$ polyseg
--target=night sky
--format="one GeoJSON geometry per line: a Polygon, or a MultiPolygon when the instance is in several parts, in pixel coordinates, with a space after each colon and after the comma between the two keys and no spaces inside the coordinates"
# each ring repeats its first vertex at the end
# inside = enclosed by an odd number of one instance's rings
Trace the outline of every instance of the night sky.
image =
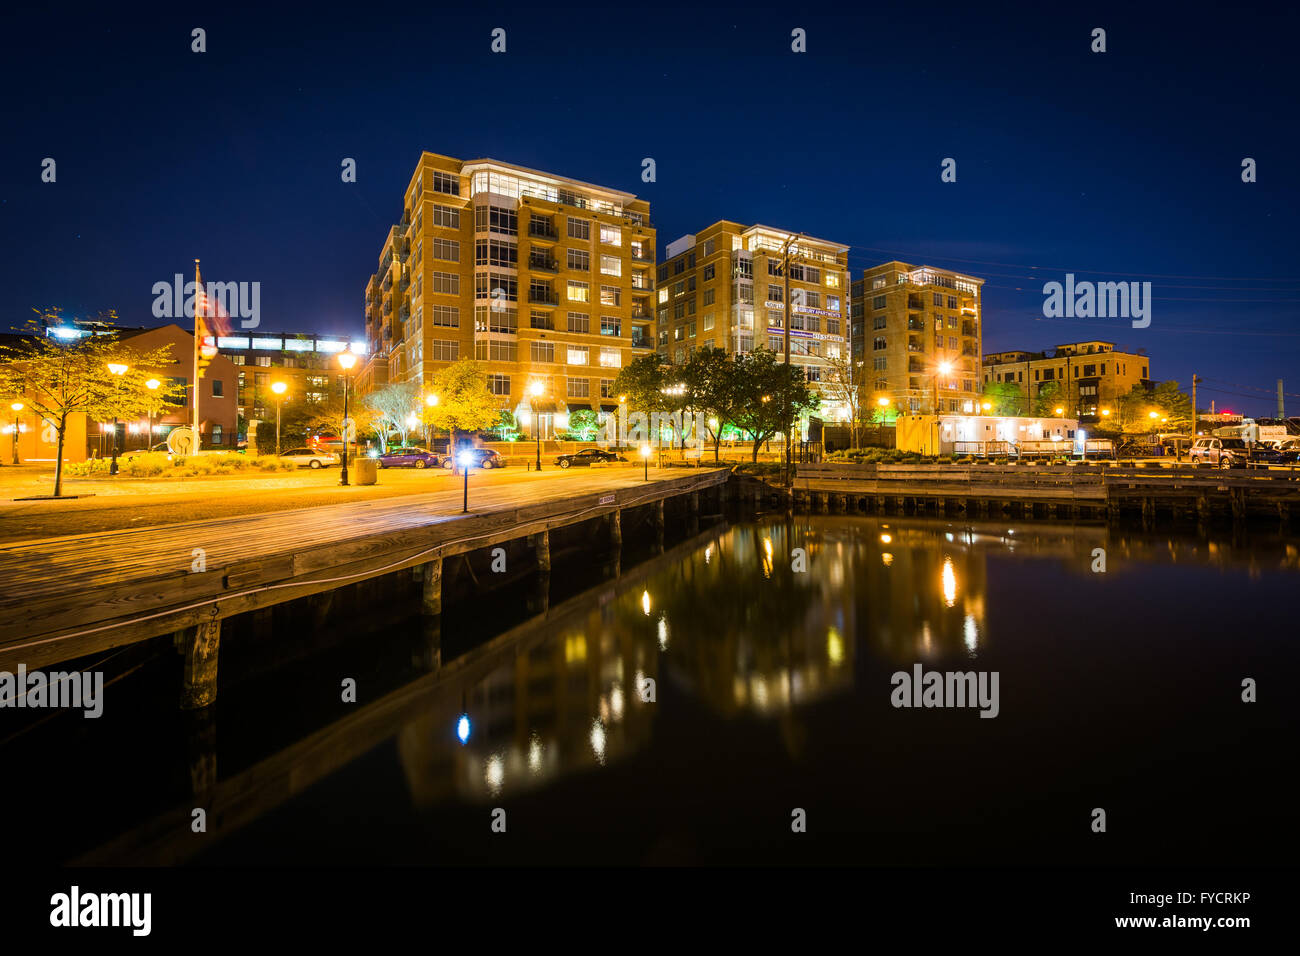
{"type": "Polygon", "coordinates": [[[262,282],[262,330],[361,334],[363,290],[421,149],[466,159],[490,157],[626,190],[648,199],[661,245],[721,218],[798,230],[850,245],[852,273],[891,258],[958,269],[986,279],[984,351],[1049,348],[1060,342],[1098,338],[1151,352],[1153,376],[1188,383],[1193,370],[1208,379],[1201,404],[1272,415],[1276,378],[1300,397],[1300,244],[1295,227],[1300,178],[1294,47],[1300,14],[1237,4],[1212,12],[1184,4],[1135,13],[1125,5],[966,5],[943,12],[924,4],[852,12],[745,4],[726,8],[535,3],[458,12],[449,4],[306,6],[301,14],[172,5],[145,15],[107,6],[77,14],[63,5],[8,14],[3,45],[4,148],[0,163],[0,304],[6,324],[21,325],[36,307],[59,305],[77,315],[115,308],[125,323],[151,324],[152,286],[203,259],[205,279],[262,282]],[[1082,280],[1151,280],[1155,299],[1151,326],[1141,330],[1120,319],[1044,320],[1042,285],[1071,271],[1082,280]],[[205,27],[208,53],[190,53],[190,30],[205,27]],[[507,54],[488,51],[493,27],[507,30],[507,54]],[[1090,53],[1092,28],[1106,28],[1108,53],[1090,53]],[[342,158],[357,159],[358,183],[340,182],[342,158]],[[807,30],[808,53],[789,51],[794,27],[807,30]],[[1258,183],[1241,182],[1242,158],[1258,161],[1258,183]],[[944,157],[957,159],[957,183],[939,181],[944,157]],[[57,183],[39,180],[44,157],[57,160],[57,183]],[[641,182],[642,158],[656,159],[657,183],[641,182]]]}

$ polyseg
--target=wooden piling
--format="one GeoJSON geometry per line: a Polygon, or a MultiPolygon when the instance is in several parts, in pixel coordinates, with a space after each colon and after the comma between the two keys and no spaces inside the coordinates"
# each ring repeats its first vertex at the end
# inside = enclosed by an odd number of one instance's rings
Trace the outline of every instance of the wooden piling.
{"type": "Polygon", "coordinates": [[[181,709],[194,710],[209,706],[215,701],[217,694],[217,681],[221,623],[219,618],[200,624],[188,630],[182,650],[184,656],[181,701],[181,709]]]}
{"type": "Polygon", "coordinates": [[[442,606],[442,578],[443,562],[442,558],[437,558],[422,565],[422,599],[421,612],[424,617],[436,617],[441,614],[442,606]]]}

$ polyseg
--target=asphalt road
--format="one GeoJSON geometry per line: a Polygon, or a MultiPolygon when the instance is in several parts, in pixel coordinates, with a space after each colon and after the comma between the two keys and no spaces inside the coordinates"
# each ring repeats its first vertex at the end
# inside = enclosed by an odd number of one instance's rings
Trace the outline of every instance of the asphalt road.
{"type": "MultiPolygon", "coordinates": [[[[461,492],[463,479],[442,470],[382,469],[376,485],[339,487],[339,468],[244,477],[215,477],[175,479],[65,479],[64,494],[89,496],[62,500],[18,501],[12,499],[51,492],[52,473],[48,466],[0,467],[0,542],[8,543],[59,536],[167,525],[183,522],[438,492],[461,492]]],[[[474,470],[469,477],[471,508],[476,488],[518,485],[524,494],[530,484],[544,483],[548,493],[554,493],[559,480],[585,486],[594,475],[607,474],[626,482],[632,468],[640,475],[641,465],[630,464],[606,469],[545,467],[541,474],[514,467],[491,471],[474,470]]]]}

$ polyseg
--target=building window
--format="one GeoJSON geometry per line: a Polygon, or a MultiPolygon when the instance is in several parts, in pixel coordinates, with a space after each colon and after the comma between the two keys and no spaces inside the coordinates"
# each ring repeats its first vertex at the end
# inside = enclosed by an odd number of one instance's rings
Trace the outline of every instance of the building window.
{"type": "Polygon", "coordinates": [[[621,276],[621,261],[617,256],[603,255],[600,258],[600,270],[602,275],[621,276]]]}
{"type": "Polygon", "coordinates": [[[571,238],[585,240],[590,240],[590,221],[572,217],[568,217],[567,222],[567,236],[571,238]]]}
{"type": "Polygon", "coordinates": [[[442,306],[434,305],[431,310],[431,322],[433,326],[444,327],[459,327],[459,308],[454,306],[442,306]]]}
{"type": "Polygon", "coordinates": [[[499,374],[488,374],[487,381],[490,392],[495,395],[502,396],[509,396],[510,392],[510,376],[499,374]]]}
{"type": "Polygon", "coordinates": [[[431,276],[433,283],[433,292],[437,294],[459,295],[460,291],[459,287],[460,277],[458,273],[433,272],[431,276]]]}
{"type": "Polygon", "coordinates": [[[460,245],[458,241],[443,239],[433,239],[433,257],[439,260],[455,262],[460,262],[459,249],[460,245]]]}
{"type": "Polygon", "coordinates": [[[513,341],[491,340],[478,340],[475,344],[475,359],[482,361],[496,361],[513,363],[517,361],[517,343],[513,341]]]}
{"type": "Polygon", "coordinates": [[[621,230],[618,226],[604,225],[600,225],[600,243],[613,246],[621,246],[622,235],[621,230]]]}
{"type": "Polygon", "coordinates": [[[590,333],[590,317],[587,313],[572,312],[567,313],[568,323],[568,331],[578,333],[590,333]]]}
{"type": "Polygon", "coordinates": [[[212,397],[224,397],[224,385],[222,380],[212,380],[212,397]]]}
{"type": "Polygon", "coordinates": [[[568,397],[575,398],[589,398],[589,380],[584,378],[566,378],[566,393],[568,397]]]}
{"type": "Polygon", "coordinates": [[[572,365],[589,365],[589,347],[585,346],[569,345],[567,348],[567,364],[572,365]]]}
{"type": "Polygon", "coordinates": [[[569,269],[577,271],[590,271],[590,253],[583,250],[567,249],[567,264],[569,269]]]}
{"type": "Polygon", "coordinates": [[[571,280],[567,281],[567,293],[569,301],[580,302],[590,302],[590,288],[589,283],[571,280]]]}
{"type": "Polygon", "coordinates": [[[540,342],[535,341],[531,343],[531,360],[535,363],[553,364],[555,361],[554,343],[540,342]]]}
{"type": "Polygon", "coordinates": [[[600,322],[600,331],[602,335],[617,336],[621,335],[621,318],[617,316],[612,316],[602,315],[600,322]]]}
{"type": "Polygon", "coordinates": [[[873,350],[879,351],[886,349],[886,341],[884,337],[875,337],[873,343],[873,350]]]}
{"type": "Polygon", "coordinates": [[[600,304],[603,306],[621,306],[621,290],[617,287],[602,285],[600,293],[600,304]]]}
{"type": "Polygon", "coordinates": [[[460,180],[458,175],[437,171],[432,171],[432,187],[433,191],[446,194],[460,196],[460,180]]]}
{"type": "Polygon", "coordinates": [[[475,229],[479,232],[495,232],[511,236],[518,235],[518,218],[515,210],[497,206],[487,205],[480,205],[475,207],[475,229]]]}
{"type": "Polygon", "coordinates": [[[432,205],[432,217],[433,225],[439,227],[460,229],[460,210],[454,207],[439,205],[432,205]]]}
{"type": "Polygon", "coordinates": [[[459,358],[459,342],[454,340],[436,340],[431,340],[431,358],[435,361],[453,362],[459,358]]]}
{"type": "Polygon", "coordinates": [[[600,366],[608,368],[621,368],[621,351],[616,348],[601,348],[599,358],[600,366]]]}
{"type": "Polygon", "coordinates": [[[886,305],[887,296],[883,295],[873,297],[872,306],[873,310],[885,309],[886,305]]]}
{"type": "MultiPolygon", "coordinates": [[[[507,240],[493,240],[478,239],[475,244],[475,262],[477,266],[489,266],[509,268],[516,268],[518,259],[517,243],[507,240]]],[[[456,242],[451,244],[459,246],[456,242]]]]}
{"type": "Polygon", "coordinates": [[[222,445],[224,440],[223,426],[219,424],[213,424],[211,428],[211,441],[213,445],[222,445]]]}

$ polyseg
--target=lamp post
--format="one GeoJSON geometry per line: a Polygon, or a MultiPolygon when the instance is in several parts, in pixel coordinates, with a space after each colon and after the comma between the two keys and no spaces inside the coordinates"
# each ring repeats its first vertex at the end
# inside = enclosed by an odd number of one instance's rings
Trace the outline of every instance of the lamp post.
{"type": "Polygon", "coordinates": [[[13,418],[12,465],[16,465],[20,464],[17,445],[19,431],[19,422],[18,413],[22,411],[25,406],[22,402],[16,401],[11,403],[10,407],[14,414],[13,418]]]}
{"type": "Polygon", "coordinates": [[[145,383],[151,394],[147,412],[147,425],[146,446],[145,451],[148,452],[152,450],[152,446],[154,406],[155,399],[152,393],[155,393],[162,383],[156,378],[151,378],[145,383]]]}
{"type": "Polygon", "coordinates": [[[640,448],[640,452],[644,463],[644,480],[648,482],[648,465],[651,454],[651,448],[649,443],[643,443],[640,448]]]}
{"type": "Polygon", "coordinates": [[[349,372],[354,367],[356,360],[356,355],[349,350],[339,353],[339,363],[343,370],[344,386],[343,447],[343,453],[341,463],[341,471],[340,486],[349,486],[348,467],[348,429],[349,417],[348,410],[349,388],[349,372]]]}
{"type": "MultiPolygon", "coordinates": [[[[540,441],[541,419],[540,415],[534,408],[532,417],[536,446],[536,458],[535,467],[538,472],[542,467],[540,453],[540,441]]],[[[528,389],[529,395],[533,398],[540,398],[544,391],[544,385],[539,379],[531,382],[528,389]]]]}
{"type": "Polygon", "coordinates": [[[283,396],[287,390],[287,384],[282,381],[277,381],[271,384],[271,389],[276,397],[277,409],[275,452],[277,458],[280,454],[281,450],[280,438],[281,440],[281,417],[283,396]]]}
{"type": "MultiPolygon", "coordinates": [[[[110,475],[116,475],[118,471],[118,463],[117,459],[119,451],[117,431],[118,419],[115,409],[113,424],[112,459],[110,465],[110,475]]],[[[108,363],[108,369],[113,375],[118,377],[118,382],[128,369],[127,364],[115,363],[108,363]]]]}
{"type": "Polygon", "coordinates": [[[463,507],[462,513],[468,513],[468,476],[473,457],[469,451],[462,451],[457,455],[457,459],[461,467],[464,478],[463,507]]]}

